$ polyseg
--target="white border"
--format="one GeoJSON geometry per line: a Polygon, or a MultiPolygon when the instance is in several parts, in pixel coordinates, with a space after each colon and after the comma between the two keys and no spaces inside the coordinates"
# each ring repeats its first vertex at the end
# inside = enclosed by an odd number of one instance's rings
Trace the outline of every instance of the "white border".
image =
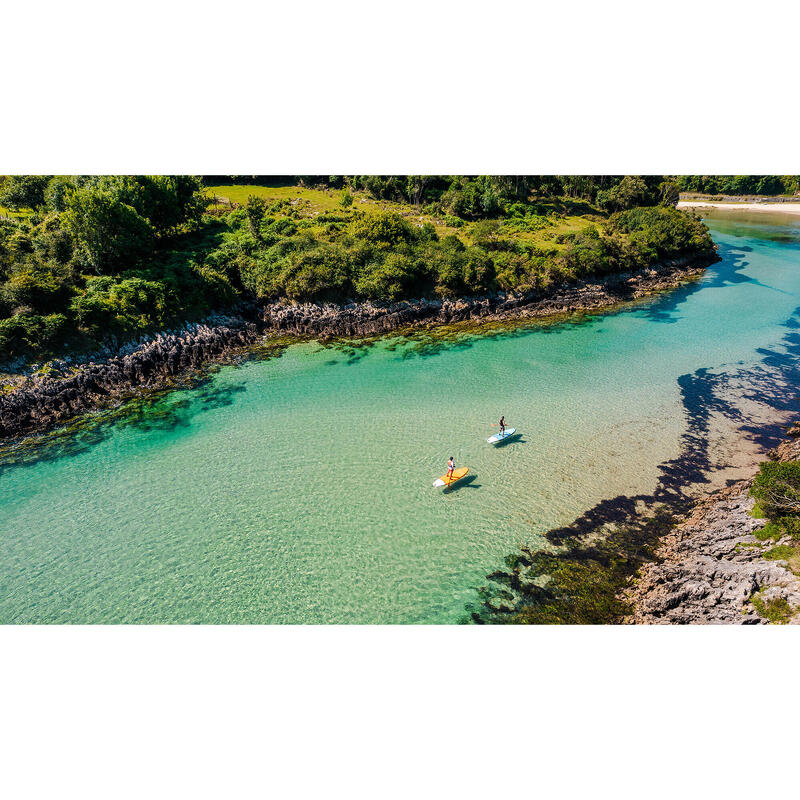
{"type": "Polygon", "coordinates": [[[637,0],[572,0],[551,4],[504,0],[490,5],[472,0],[408,0],[401,4],[376,4],[370,0],[308,1],[301,4],[262,3],[251,0],[142,0],[129,6],[111,6],[104,0],[11,4],[3,13],[3,123],[0,127],[0,172],[144,172],[220,174],[514,173],[796,174],[800,169],[797,141],[797,31],[800,26],[800,4],[768,4],[763,13],[741,0],[673,0],[668,4],[647,4],[637,0]]]}
{"type": "MultiPolygon", "coordinates": [[[[3,11],[3,119],[0,125],[0,173],[146,172],[219,174],[462,173],[800,173],[796,72],[798,3],[758,7],[737,0],[531,3],[527,2],[305,2],[301,4],[148,0],[126,5],[80,1],[12,4],[3,11]]],[[[783,791],[785,767],[794,763],[794,727],[798,709],[791,674],[798,652],[796,630],[552,628],[3,628],[0,632],[2,794],[11,798],[412,797],[760,797],[783,791]]]]}

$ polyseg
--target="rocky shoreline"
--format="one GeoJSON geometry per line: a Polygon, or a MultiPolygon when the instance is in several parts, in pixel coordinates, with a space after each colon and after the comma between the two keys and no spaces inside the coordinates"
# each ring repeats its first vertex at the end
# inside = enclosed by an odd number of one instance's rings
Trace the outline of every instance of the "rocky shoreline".
{"type": "MultiPolygon", "coordinates": [[[[765,552],[774,546],[789,542],[760,541],[754,534],[766,525],[766,520],[754,518],[751,513],[756,501],[748,494],[754,480],[750,477],[717,491],[695,503],[687,515],[661,542],[656,552],[657,561],[643,566],[636,581],[623,594],[623,599],[631,605],[632,614],[623,621],[627,624],[762,624],[768,622],[759,612],[751,600],[757,592],[763,605],[782,599],[795,611],[789,623],[800,624],[800,578],[790,570],[787,561],[765,559],[765,552]]],[[[778,461],[797,460],[800,456],[800,440],[793,438],[781,444],[773,454],[778,461]]]]}
{"type": "Polygon", "coordinates": [[[528,295],[499,294],[477,298],[405,301],[391,304],[357,303],[342,306],[330,305],[245,304],[233,315],[213,315],[201,322],[102,352],[78,365],[67,360],[50,362],[47,370],[21,376],[19,380],[0,387],[0,440],[7,440],[46,430],[82,414],[116,405],[138,392],[164,389],[212,364],[243,357],[251,350],[282,337],[316,338],[363,337],[382,335],[396,330],[456,323],[471,320],[484,321],[541,318],[566,313],[601,309],[677,286],[700,275],[710,261],[687,257],[666,262],[637,272],[610,276],[599,283],[582,282],[528,295]]]}

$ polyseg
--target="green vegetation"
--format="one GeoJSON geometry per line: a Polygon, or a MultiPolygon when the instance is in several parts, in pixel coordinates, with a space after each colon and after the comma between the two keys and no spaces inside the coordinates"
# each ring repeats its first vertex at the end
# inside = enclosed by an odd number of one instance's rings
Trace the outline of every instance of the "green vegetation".
{"type": "Polygon", "coordinates": [[[21,356],[33,358],[54,354],[68,347],[92,348],[114,337],[127,337],[234,302],[239,295],[227,278],[203,263],[204,254],[215,246],[222,227],[217,220],[202,220],[206,203],[199,179],[191,177],[137,176],[13,176],[0,179],[0,202],[20,216],[0,216],[0,363],[21,356]]]}
{"type": "MultiPolygon", "coordinates": [[[[341,205],[342,194],[306,189],[291,201],[286,197],[261,206],[271,195],[251,195],[245,207],[226,214],[229,229],[219,250],[210,257],[215,268],[227,274],[238,274],[243,288],[260,298],[300,301],[397,300],[403,298],[435,295],[445,297],[481,294],[498,290],[521,292],[544,289],[553,284],[641,268],[662,259],[687,254],[710,254],[714,249],[704,224],[664,204],[609,212],[568,198],[530,196],[525,203],[487,179],[459,178],[415,214],[406,203],[404,214],[394,208],[395,198],[362,208],[363,202],[341,205]],[[327,199],[327,204],[313,205],[313,190],[327,199]]],[[[607,207],[658,200],[661,189],[650,194],[642,179],[623,179],[608,190],[607,207]]],[[[394,198],[414,195],[399,178],[379,180],[365,182],[373,195],[394,198]]],[[[360,180],[351,178],[353,191],[365,192],[360,180]]],[[[420,203],[431,196],[422,191],[417,195],[420,203]]]]}
{"type": "Polygon", "coordinates": [[[800,461],[768,461],[762,463],[753,483],[750,493],[757,501],[760,508],[767,517],[774,522],[780,519],[793,520],[800,515],[800,461]]]}
{"type": "Polygon", "coordinates": [[[716,195],[791,195],[800,194],[800,176],[750,175],[736,175],[694,176],[678,176],[676,180],[681,192],[686,192],[716,195]]]}
{"type": "MultiPolygon", "coordinates": [[[[765,559],[786,561],[793,572],[800,575],[800,461],[777,462],[771,461],[762,463],[749,494],[756,499],[760,515],[770,521],[753,535],[762,543],[770,542],[774,545],[763,553],[765,559]]],[[[795,612],[783,598],[774,598],[767,601],[757,594],[750,599],[760,615],[774,622],[784,622],[795,612]]]]}
{"type": "Polygon", "coordinates": [[[794,612],[791,606],[784,597],[777,597],[765,598],[763,595],[764,589],[754,595],[749,599],[760,616],[773,623],[780,624],[785,624],[790,620],[794,612]]]}
{"type": "Polygon", "coordinates": [[[424,296],[454,297],[503,291],[528,292],[571,281],[637,269],[677,255],[709,256],[714,248],[704,225],[696,218],[674,209],[678,185],[660,176],[306,176],[270,180],[229,177],[206,180],[187,176],[0,176],[0,202],[10,213],[0,216],[0,361],[43,358],[70,348],[94,349],[231,306],[244,296],[266,300],[350,302],[358,300],[393,301],[424,296]]]}

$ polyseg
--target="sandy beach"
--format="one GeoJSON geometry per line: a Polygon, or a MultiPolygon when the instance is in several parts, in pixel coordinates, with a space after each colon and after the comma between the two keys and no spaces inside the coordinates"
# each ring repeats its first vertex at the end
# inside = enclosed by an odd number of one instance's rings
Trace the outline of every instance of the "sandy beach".
{"type": "Polygon", "coordinates": [[[677,205],[678,208],[700,207],[710,207],[729,210],[758,211],[762,212],[783,213],[793,215],[800,216],[800,201],[796,202],[767,203],[745,202],[718,202],[699,200],[680,200],[677,205]]]}

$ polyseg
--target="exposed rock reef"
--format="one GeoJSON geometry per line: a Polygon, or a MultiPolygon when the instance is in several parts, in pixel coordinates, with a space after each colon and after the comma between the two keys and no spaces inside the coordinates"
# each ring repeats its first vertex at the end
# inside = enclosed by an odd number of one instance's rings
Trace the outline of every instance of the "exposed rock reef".
{"type": "MultiPolygon", "coordinates": [[[[663,539],[656,554],[659,561],[644,566],[634,586],[625,592],[625,599],[632,603],[633,613],[625,622],[637,624],[757,624],[766,622],[751,600],[757,592],[761,604],[770,604],[782,598],[794,612],[788,622],[800,624],[800,578],[789,569],[786,561],[765,559],[764,555],[767,550],[790,541],[760,541],[754,534],[767,523],[750,515],[755,502],[748,494],[752,481],[752,477],[720,490],[697,502],[682,522],[663,539]]],[[[800,441],[790,440],[779,446],[775,454],[779,460],[792,460],[800,457],[800,441]]]]}
{"type": "Polygon", "coordinates": [[[270,304],[265,306],[243,305],[238,316],[214,316],[175,332],[163,333],[147,340],[128,344],[113,352],[107,351],[78,366],[64,361],[51,362],[47,374],[27,375],[24,380],[0,388],[0,440],[45,430],[82,413],[116,404],[136,391],[160,389],[172,384],[182,375],[200,370],[205,364],[234,357],[266,340],[282,335],[321,338],[374,336],[413,326],[449,324],[468,320],[495,320],[513,318],[534,318],[584,310],[599,309],[677,286],[701,273],[707,263],[687,258],[668,262],[633,273],[611,276],[598,283],[583,282],[523,296],[500,294],[487,297],[452,300],[415,300],[391,304],[355,303],[343,306],[310,304],[298,305],[270,304]]]}

